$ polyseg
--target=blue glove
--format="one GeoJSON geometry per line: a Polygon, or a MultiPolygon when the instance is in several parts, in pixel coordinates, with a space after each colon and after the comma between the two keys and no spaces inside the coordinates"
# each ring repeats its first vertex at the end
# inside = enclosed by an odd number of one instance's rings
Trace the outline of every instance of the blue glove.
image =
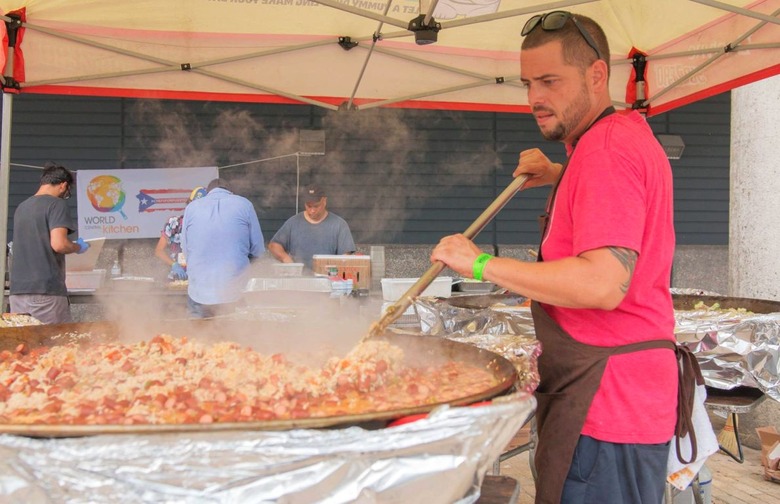
{"type": "Polygon", "coordinates": [[[178,263],[173,263],[171,269],[171,273],[174,279],[182,280],[186,280],[188,277],[186,271],[184,267],[178,263]]]}
{"type": "Polygon", "coordinates": [[[90,245],[90,244],[85,242],[80,236],[75,243],[80,247],[78,251],[76,253],[81,254],[85,252],[89,249],[90,245]]]}

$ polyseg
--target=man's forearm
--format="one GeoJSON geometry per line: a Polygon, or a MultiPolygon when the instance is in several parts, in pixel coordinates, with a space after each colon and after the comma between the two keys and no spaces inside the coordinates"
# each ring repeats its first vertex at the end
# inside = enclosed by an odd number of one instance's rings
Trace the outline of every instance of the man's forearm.
{"type": "Polygon", "coordinates": [[[288,263],[294,262],[290,256],[280,244],[273,242],[269,242],[268,249],[275,258],[281,262],[288,263]]]}

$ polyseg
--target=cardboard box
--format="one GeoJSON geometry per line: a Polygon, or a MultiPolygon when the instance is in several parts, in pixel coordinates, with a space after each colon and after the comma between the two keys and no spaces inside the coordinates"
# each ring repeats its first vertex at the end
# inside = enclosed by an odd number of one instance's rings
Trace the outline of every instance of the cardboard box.
{"type": "Polygon", "coordinates": [[[370,256],[366,255],[313,255],[312,262],[312,268],[315,274],[327,275],[329,266],[336,266],[339,279],[344,280],[352,279],[355,289],[366,290],[370,289],[371,283],[371,275],[370,256]]]}
{"type": "Polygon", "coordinates": [[[83,253],[79,254],[66,254],[65,259],[67,272],[88,272],[94,271],[106,238],[102,237],[83,240],[91,246],[83,253]]]}
{"type": "Polygon", "coordinates": [[[764,427],[756,428],[757,434],[761,442],[761,462],[764,469],[764,478],[769,481],[780,483],[780,435],[774,426],[764,427]]]}

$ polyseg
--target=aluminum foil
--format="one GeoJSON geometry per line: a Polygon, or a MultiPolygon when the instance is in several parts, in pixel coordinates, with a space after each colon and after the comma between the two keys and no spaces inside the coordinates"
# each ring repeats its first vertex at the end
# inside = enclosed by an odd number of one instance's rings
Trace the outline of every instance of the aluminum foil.
{"type": "Polygon", "coordinates": [[[414,308],[419,317],[421,328],[424,334],[461,337],[479,334],[534,336],[534,325],[529,308],[521,306],[525,298],[500,296],[493,298],[489,296],[461,296],[453,298],[420,297],[415,300],[414,308]]]}
{"type": "MultiPolygon", "coordinates": [[[[780,401],[780,313],[758,314],[733,310],[703,310],[690,311],[675,310],[676,327],[675,332],[678,343],[687,345],[696,355],[707,386],[728,390],[741,386],[757,388],[773,399],[780,401]]],[[[497,296],[492,304],[489,296],[473,296],[474,304],[469,304],[470,295],[459,298],[438,298],[422,297],[415,300],[414,307],[419,316],[421,332],[472,343],[502,355],[515,364],[521,377],[522,389],[531,392],[538,386],[537,360],[542,344],[536,340],[530,309],[520,307],[523,297],[497,296]]],[[[698,296],[719,295],[696,289],[674,289],[672,293],[698,296]]]]}
{"type": "Polygon", "coordinates": [[[518,373],[518,388],[529,393],[535,391],[539,383],[538,358],[542,351],[541,343],[536,339],[532,317],[529,308],[521,306],[526,299],[522,297],[501,296],[495,298],[495,302],[490,303],[490,297],[476,296],[472,305],[469,301],[469,295],[453,299],[426,297],[419,297],[413,305],[419,317],[422,334],[445,337],[457,341],[471,344],[503,356],[513,363],[518,373]]]}
{"type": "Polygon", "coordinates": [[[62,439],[34,439],[0,434],[0,500],[4,503],[209,503],[363,503],[382,502],[473,503],[479,498],[481,481],[510,440],[535,411],[536,401],[530,394],[519,392],[480,407],[441,407],[422,420],[377,430],[352,427],[340,430],[305,430],[246,432],[206,432],[194,435],[176,434],[108,436],[62,439]]]}
{"type": "Polygon", "coordinates": [[[706,385],[720,389],[730,390],[739,386],[745,386],[759,389],[771,398],[780,401],[780,313],[756,314],[734,310],[710,309],[675,311],[676,325],[675,331],[678,342],[690,348],[697,357],[706,385]]]}

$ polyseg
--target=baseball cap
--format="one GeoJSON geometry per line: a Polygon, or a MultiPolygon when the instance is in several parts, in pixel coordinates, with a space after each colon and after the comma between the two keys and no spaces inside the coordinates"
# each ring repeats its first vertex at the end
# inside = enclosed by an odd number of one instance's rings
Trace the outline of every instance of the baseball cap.
{"type": "Polygon", "coordinates": [[[190,202],[203,197],[207,194],[207,192],[205,188],[201,186],[197,186],[199,187],[194,188],[189,197],[188,202],[190,202]]]}
{"type": "Polygon", "coordinates": [[[304,203],[311,203],[316,202],[325,197],[325,193],[319,186],[315,185],[309,185],[303,190],[302,197],[304,203]]]}

